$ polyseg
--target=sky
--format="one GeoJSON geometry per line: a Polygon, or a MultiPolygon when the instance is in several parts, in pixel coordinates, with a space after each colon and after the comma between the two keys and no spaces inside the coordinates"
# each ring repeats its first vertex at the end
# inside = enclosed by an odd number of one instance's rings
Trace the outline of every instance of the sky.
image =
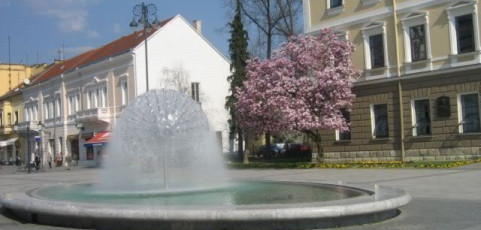
{"type": "MultiPolygon", "coordinates": [[[[10,35],[10,51],[11,63],[36,64],[38,56],[38,63],[51,63],[58,58],[58,50],[64,50],[64,58],[68,59],[88,50],[99,47],[133,32],[129,25],[133,16],[132,9],[136,4],[140,4],[142,0],[0,0],[0,63],[8,63],[8,39],[10,35]]],[[[146,4],[154,4],[157,8],[157,18],[161,20],[180,14],[189,21],[201,19],[203,35],[219,50],[228,57],[228,40],[230,36],[227,26],[232,17],[228,15],[228,9],[224,7],[224,0],[146,0],[146,4]]]]}

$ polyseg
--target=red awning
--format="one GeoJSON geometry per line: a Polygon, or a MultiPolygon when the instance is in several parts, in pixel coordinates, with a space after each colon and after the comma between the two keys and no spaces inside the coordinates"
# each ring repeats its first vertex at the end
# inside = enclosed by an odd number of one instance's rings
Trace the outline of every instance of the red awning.
{"type": "Polygon", "coordinates": [[[93,138],[89,139],[85,144],[84,142],[84,146],[87,147],[101,146],[107,143],[110,137],[110,132],[108,131],[102,131],[93,136],[93,138]]]}

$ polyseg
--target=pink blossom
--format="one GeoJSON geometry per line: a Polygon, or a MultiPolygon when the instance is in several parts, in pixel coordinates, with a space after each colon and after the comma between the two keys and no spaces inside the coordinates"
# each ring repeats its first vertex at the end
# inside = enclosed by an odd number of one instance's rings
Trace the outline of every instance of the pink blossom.
{"type": "Polygon", "coordinates": [[[339,40],[338,36],[328,30],[324,30],[319,36],[295,36],[275,51],[272,59],[266,60],[253,59],[248,61],[247,72],[247,78],[243,87],[237,91],[238,101],[236,105],[240,124],[245,128],[255,133],[289,131],[293,130],[302,132],[323,129],[338,129],[342,131],[347,130],[349,125],[342,116],[340,109],[350,109],[355,96],[352,92],[352,79],[357,78],[359,74],[354,68],[350,58],[355,48],[350,42],[339,40]]]}

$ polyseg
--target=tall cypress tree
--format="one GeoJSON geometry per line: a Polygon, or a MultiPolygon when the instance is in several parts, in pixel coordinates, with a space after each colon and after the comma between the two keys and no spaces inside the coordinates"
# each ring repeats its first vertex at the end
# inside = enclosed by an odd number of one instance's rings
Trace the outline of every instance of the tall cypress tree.
{"type": "Polygon", "coordinates": [[[230,95],[226,97],[226,109],[230,112],[231,118],[229,121],[229,126],[230,130],[229,135],[229,140],[234,140],[237,135],[238,141],[238,155],[239,159],[243,159],[243,143],[244,141],[242,128],[238,126],[235,104],[237,102],[236,93],[236,88],[243,86],[243,83],[246,79],[246,62],[248,58],[247,45],[248,47],[248,35],[242,22],[241,13],[241,5],[240,0],[236,0],[236,5],[234,20],[228,25],[231,27],[231,37],[229,40],[229,50],[231,62],[230,69],[233,74],[227,78],[230,84],[230,95]]]}

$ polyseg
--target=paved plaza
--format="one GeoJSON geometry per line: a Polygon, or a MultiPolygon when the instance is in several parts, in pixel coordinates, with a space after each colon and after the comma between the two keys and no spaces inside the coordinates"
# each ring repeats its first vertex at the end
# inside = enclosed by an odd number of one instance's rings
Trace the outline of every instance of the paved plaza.
{"type": "MultiPolygon", "coordinates": [[[[359,229],[364,230],[396,230],[400,229],[417,230],[477,230],[481,229],[481,164],[475,164],[460,168],[439,170],[429,169],[326,169],[292,170],[231,170],[232,178],[241,179],[260,179],[305,181],[335,183],[341,182],[348,184],[377,184],[404,189],[412,195],[413,199],[408,205],[402,208],[400,216],[384,222],[369,225],[341,228],[347,230],[359,229]]],[[[13,166],[3,166],[0,170],[0,192],[26,191],[32,188],[47,184],[67,182],[71,183],[82,182],[94,182],[99,179],[100,170],[77,167],[72,167],[70,171],[62,168],[45,169],[45,172],[36,172],[29,174],[19,171],[13,166]]],[[[71,228],[51,227],[25,223],[3,213],[0,217],[0,230],[66,230],[71,228]]]]}

